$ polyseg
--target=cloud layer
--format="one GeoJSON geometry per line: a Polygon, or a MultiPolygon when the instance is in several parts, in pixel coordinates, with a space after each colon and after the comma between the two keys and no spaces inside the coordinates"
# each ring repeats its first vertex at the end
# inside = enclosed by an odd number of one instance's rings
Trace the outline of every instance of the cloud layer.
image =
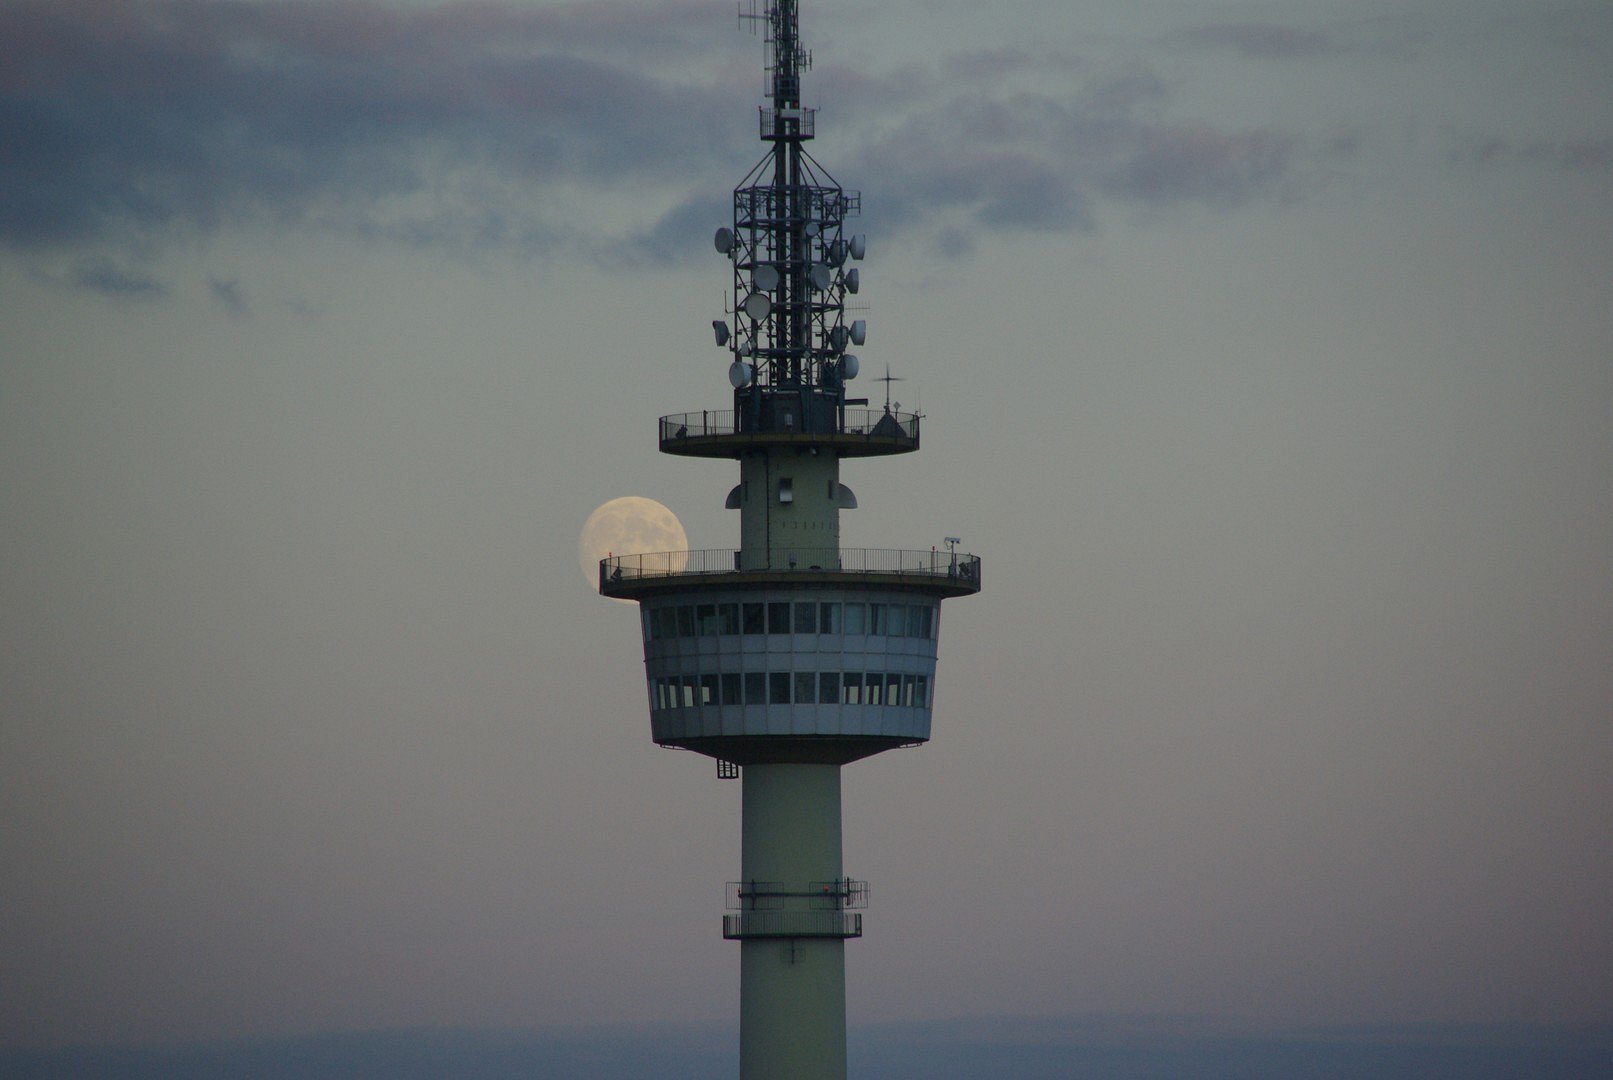
{"type": "MultiPolygon", "coordinates": [[[[0,246],[25,253],[73,252],[85,261],[68,277],[102,291],[150,295],[162,287],[122,262],[175,239],[236,227],[305,227],[437,247],[537,252],[572,239],[581,206],[589,207],[589,234],[670,256],[724,213],[722,192],[757,148],[743,116],[756,97],[755,62],[736,64],[727,8],[694,0],[647,4],[623,0],[536,9],[492,2],[416,8],[343,0],[285,3],[196,0],[22,0],[0,9],[0,34],[10,58],[0,95],[0,246]]],[[[853,181],[876,177],[882,226],[975,234],[983,229],[1086,229],[1102,200],[1228,206],[1283,190],[1300,144],[1291,133],[1231,130],[1161,119],[1164,83],[1149,70],[1108,71],[1069,57],[984,52],[950,58],[940,70],[918,70],[847,95],[851,111],[836,113],[838,163],[853,181]]],[[[1256,35],[1265,47],[1289,40],[1274,32],[1256,35]]],[[[841,87],[867,78],[831,71],[841,87]]]]}

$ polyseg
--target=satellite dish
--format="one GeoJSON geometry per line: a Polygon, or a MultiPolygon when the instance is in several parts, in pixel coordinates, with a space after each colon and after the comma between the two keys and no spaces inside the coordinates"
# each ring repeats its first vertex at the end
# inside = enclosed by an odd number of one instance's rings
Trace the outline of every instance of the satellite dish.
{"type": "Polygon", "coordinates": [[[756,267],[753,272],[753,283],[758,290],[771,291],[777,288],[780,278],[778,270],[772,265],[764,264],[756,267]]]}
{"type": "Polygon", "coordinates": [[[750,365],[736,361],[728,368],[728,378],[732,387],[737,390],[745,386],[751,381],[752,369],[750,365]]]}
{"type": "Polygon", "coordinates": [[[717,346],[721,347],[727,344],[730,338],[730,333],[729,328],[724,320],[713,320],[713,327],[717,346]]]}
{"type": "Polygon", "coordinates": [[[864,234],[856,234],[851,238],[849,251],[851,256],[854,260],[860,260],[864,257],[866,250],[866,238],[864,234]]]}
{"type": "Polygon", "coordinates": [[[850,336],[852,343],[858,346],[862,346],[865,342],[866,334],[866,324],[864,320],[856,320],[851,324],[850,331],[850,336]]]}
{"type": "Polygon", "coordinates": [[[856,377],[860,369],[860,364],[856,355],[847,353],[842,359],[840,364],[843,378],[848,381],[856,377]]]}
{"type": "Polygon", "coordinates": [[[836,326],[830,331],[829,338],[830,349],[834,352],[839,353],[844,351],[847,341],[847,329],[843,326],[836,326]]]}
{"type": "Polygon", "coordinates": [[[845,240],[836,240],[829,245],[827,253],[827,261],[833,266],[837,267],[844,262],[847,252],[847,246],[845,240]]]}
{"type": "Polygon", "coordinates": [[[745,300],[742,305],[744,311],[751,318],[758,321],[766,318],[770,312],[772,307],[770,299],[763,292],[752,292],[745,300]]]}
{"type": "Polygon", "coordinates": [[[810,274],[811,283],[815,289],[822,291],[828,288],[832,280],[832,273],[829,266],[822,264],[814,264],[811,269],[810,274]]]}
{"type": "Polygon", "coordinates": [[[857,268],[852,268],[844,273],[844,281],[847,292],[854,294],[858,293],[860,285],[860,276],[857,268]]]}
{"type": "Polygon", "coordinates": [[[726,227],[721,227],[715,232],[714,243],[715,249],[720,253],[726,255],[733,251],[735,237],[732,231],[726,227]]]}
{"type": "Polygon", "coordinates": [[[809,238],[814,237],[818,234],[819,230],[818,222],[814,221],[807,221],[803,227],[803,235],[809,238]]]}

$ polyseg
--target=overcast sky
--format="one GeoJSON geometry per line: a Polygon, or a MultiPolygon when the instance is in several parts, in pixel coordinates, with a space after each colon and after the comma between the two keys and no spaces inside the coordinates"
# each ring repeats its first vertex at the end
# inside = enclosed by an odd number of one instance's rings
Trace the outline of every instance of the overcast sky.
{"type": "MultiPolygon", "coordinates": [[[[902,407],[927,413],[920,454],[847,465],[861,507],[842,521],[848,546],[926,548],[953,534],[984,559],[984,592],[945,605],[932,744],[851,765],[844,776],[847,872],[873,884],[865,938],[847,946],[853,1022],[1094,1013],[1233,1016],[1275,1022],[1613,1021],[1613,780],[1613,7],[1555,0],[1014,0],[868,4],[807,0],[802,18],[820,163],[864,200],[865,374],[892,369],[902,407]]],[[[721,509],[735,467],[656,454],[656,416],[727,404],[726,357],[709,340],[729,276],[710,244],[734,185],[757,159],[762,47],[723,1],[465,4],[0,0],[0,1042],[106,1042],[370,1028],[730,1021],[737,1013],[737,948],[719,938],[723,883],[738,873],[739,784],[718,781],[709,760],[651,744],[635,615],[594,595],[576,568],[577,530],[607,498],[647,494],[676,511],[696,548],[736,545],[738,517],[721,509]]]]}

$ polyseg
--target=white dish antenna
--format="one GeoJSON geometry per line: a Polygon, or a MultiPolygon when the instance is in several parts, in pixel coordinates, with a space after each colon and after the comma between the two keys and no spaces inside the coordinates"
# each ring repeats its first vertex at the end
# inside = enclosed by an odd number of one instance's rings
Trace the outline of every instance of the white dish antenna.
{"type": "Polygon", "coordinates": [[[768,296],[761,292],[752,292],[744,301],[742,305],[744,311],[751,319],[759,321],[765,319],[770,313],[772,305],[768,296]]]}
{"type": "Polygon", "coordinates": [[[733,251],[735,238],[734,234],[728,227],[720,227],[716,232],[714,238],[714,247],[720,254],[728,255],[733,251]]]}
{"type": "Polygon", "coordinates": [[[830,331],[829,340],[831,351],[838,353],[844,351],[847,343],[847,329],[843,326],[836,326],[830,331]]]}
{"type": "Polygon", "coordinates": [[[838,267],[844,262],[847,252],[847,245],[845,241],[837,239],[830,244],[826,253],[829,264],[838,267]]]}
{"type": "Polygon", "coordinates": [[[736,361],[728,368],[728,378],[732,387],[737,390],[749,384],[755,371],[751,365],[736,361]]]}
{"type": "Polygon", "coordinates": [[[850,331],[850,338],[852,343],[860,347],[865,343],[866,333],[866,325],[865,320],[856,320],[851,324],[850,331]]]}
{"type": "Polygon", "coordinates": [[[849,250],[852,258],[860,261],[864,256],[866,252],[866,236],[863,234],[856,234],[851,238],[849,250]]]}
{"type": "Polygon", "coordinates": [[[771,292],[779,286],[780,277],[777,268],[771,265],[764,264],[756,267],[753,272],[753,283],[756,289],[771,292]]]}
{"type": "Polygon", "coordinates": [[[860,277],[858,268],[853,268],[845,272],[844,278],[845,286],[848,293],[853,294],[857,294],[860,287],[860,277]]]}
{"type": "Polygon", "coordinates": [[[843,378],[848,381],[856,378],[860,370],[860,363],[856,355],[847,353],[841,360],[840,365],[843,378]]]}
{"type": "Polygon", "coordinates": [[[810,277],[813,287],[819,291],[823,291],[828,288],[832,280],[832,272],[829,266],[822,264],[814,264],[810,272],[810,277]]]}

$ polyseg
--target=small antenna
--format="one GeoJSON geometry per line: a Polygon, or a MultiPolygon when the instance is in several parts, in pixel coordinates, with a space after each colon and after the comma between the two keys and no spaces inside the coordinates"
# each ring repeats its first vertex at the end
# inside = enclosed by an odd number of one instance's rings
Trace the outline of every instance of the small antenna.
{"type": "Polygon", "coordinates": [[[885,411],[888,415],[891,410],[891,388],[890,384],[896,381],[906,381],[901,377],[896,377],[891,375],[888,363],[886,366],[886,374],[881,377],[877,377],[875,381],[880,381],[886,384],[885,411]]]}

